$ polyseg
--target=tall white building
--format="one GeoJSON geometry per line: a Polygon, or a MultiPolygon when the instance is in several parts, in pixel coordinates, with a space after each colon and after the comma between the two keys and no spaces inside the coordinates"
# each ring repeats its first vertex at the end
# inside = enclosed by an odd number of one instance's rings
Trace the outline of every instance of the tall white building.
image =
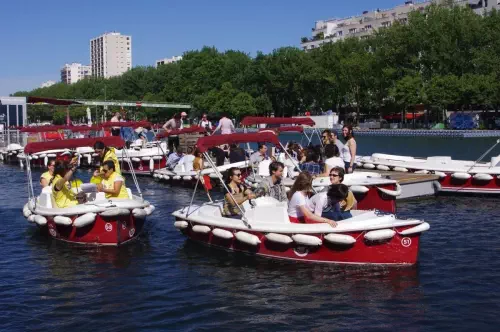
{"type": "Polygon", "coordinates": [[[62,67],[61,72],[61,82],[68,84],[75,83],[82,79],[91,75],[91,70],[90,66],[83,65],[79,63],[72,63],[70,64],[66,64],[62,67]]]}
{"type": "Polygon", "coordinates": [[[156,60],[156,67],[160,66],[160,65],[172,63],[182,60],[183,57],[181,56],[174,56],[171,58],[166,58],[158,60],[156,60]]]}
{"type": "Polygon", "coordinates": [[[90,40],[90,57],[92,76],[97,77],[102,77],[106,78],[114,76],[119,76],[132,68],[132,40],[131,36],[122,35],[117,32],[113,32],[107,33],[90,40]]]}

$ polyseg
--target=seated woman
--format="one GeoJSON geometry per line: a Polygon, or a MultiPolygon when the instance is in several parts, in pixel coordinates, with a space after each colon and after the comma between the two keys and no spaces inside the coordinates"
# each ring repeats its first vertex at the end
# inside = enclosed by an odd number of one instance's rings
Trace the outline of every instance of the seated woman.
{"type": "Polygon", "coordinates": [[[80,203],[76,195],[70,190],[66,184],[70,181],[76,169],[76,163],[68,163],[59,159],[55,164],[54,171],[54,176],[49,185],[52,185],[52,195],[56,204],[58,208],[66,208],[74,206],[80,203]]]}
{"type": "Polygon", "coordinates": [[[309,194],[312,190],[312,176],[306,172],[301,172],[297,177],[288,195],[289,199],[288,212],[289,218],[291,223],[328,223],[331,227],[335,227],[338,225],[335,221],[313,214],[308,206],[309,194]]]}
{"type": "Polygon", "coordinates": [[[310,198],[308,206],[311,211],[316,215],[326,217],[332,219],[336,221],[347,219],[353,217],[349,211],[342,211],[340,203],[344,201],[348,196],[349,191],[347,186],[342,184],[335,184],[330,186],[329,186],[328,190],[319,193],[310,198]]]}
{"type": "MultiPolygon", "coordinates": [[[[347,218],[352,217],[349,211],[356,207],[357,202],[352,192],[353,191],[348,190],[347,197],[339,202],[340,206],[342,212],[348,212],[344,216],[347,218]]],[[[336,185],[340,184],[344,181],[345,172],[343,167],[335,167],[330,170],[329,176],[331,184],[336,185]]]]}
{"type": "Polygon", "coordinates": [[[97,188],[99,192],[104,192],[106,198],[128,199],[129,197],[125,184],[125,180],[121,175],[116,172],[114,163],[111,159],[107,161],[105,161],[102,167],[103,175],[102,174],[103,179],[101,184],[97,184],[97,188]]]}
{"type": "Polygon", "coordinates": [[[300,165],[301,171],[310,173],[313,176],[321,174],[321,168],[319,163],[318,162],[318,155],[314,150],[309,148],[306,153],[306,161],[300,165]]]}
{"type": "Polygon", "coordinates": [[[239,219],[243,216],[241,212],[242,208],[241,205],[247,200],[252,199],[256,197],[254,193],[243,185],[241,179],[242,174],[240,168],[233,167],[228,170],[228,175],[226,183],[232,194],[226,193],[223,210],[224,217],[231,218],[239,219]]]}
{"type": "Polygon", "coordinates": [[[335,167],[344,167],[344,162],[342,158],[340,158],[339,154],[339,150],[337,146],[333,144],[329,144],[325,146],[324,150],[325,152],[324,171],[323,176],[328,176],[330,171],[331,170],[335,167]]]}
{"type": "Polygon", "coordinates": [[[56,164],[55,160],[49,160],[48,165],[48,171],[43,173],[40,178],[40,184],[42,188],[43,188],[47,187],[54,176],[55,162],[56,164]]]}

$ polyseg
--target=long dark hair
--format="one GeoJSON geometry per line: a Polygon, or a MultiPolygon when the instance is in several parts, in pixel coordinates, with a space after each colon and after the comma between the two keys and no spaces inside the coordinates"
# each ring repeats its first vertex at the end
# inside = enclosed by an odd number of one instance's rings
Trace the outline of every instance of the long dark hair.
{"type": "Polygon", "coordinates": [[[312,190],[312,182],[313,178],[312,177],[308,172],[305,171],[300,173],[297,177],[288,194],[288,198],[291,199],[295,193],[295,192],[300,191],[308,190],[312,190]]]}
{"type": "Polygon", "coordinates": [[[354,138],[354,134],[352,125],[344,125],[343,128],[347,128],[348,130],[348,135],[345,139],[347,140],[345,141],[349,141],[352,138],[354,138]]]}
{"type": "Polygon", "coordinates": [[[54,168],[54,173],[52,178],[49,182],[49,186],[52,185],[54,178],[55,180],[56,175],[61,175],[59,176],[64,177],[66,174],[69,168],[69,164],[67,161],[61,160],[56,160],[54,168]]]}
{"type": "Polygon", "coordinates": [[[96,141],[94,145],[94,150],[97,149],[103,150],[103,153],[101,157],[100,158],[100,163],[102,164],[104,162],[104,158],[106,154],[109,150],[107,146],[101,141],[96,141]]]}

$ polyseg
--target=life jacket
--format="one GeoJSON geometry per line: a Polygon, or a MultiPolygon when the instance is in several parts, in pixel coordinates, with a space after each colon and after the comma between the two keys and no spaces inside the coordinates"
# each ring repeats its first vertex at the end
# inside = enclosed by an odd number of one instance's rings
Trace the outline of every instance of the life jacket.
{"type": "Polygon", "coordinates": [[[56,183],[63,178],[59,175],[56,175],[52,181],[52,194],[57,207],[61,208],[65,208],[74,206],[78,204],[78,202],[75,196],[69,188],[68,188],[65,183],[59,191],[56,190],[56,183]]]}
{"type": "MultiPolygon", "coordinates": [[[[114,172],[109,176],[108,180],[107,178],[102,180],[102,184],[105,189],[113,189],[114,187],[114,183],[116,178],[122,176],[114,172]]],[[[121,186],[119,194],[116,196],[111,195],[113,194],[105,193],[106,198],[111,198],[128,199],[129,197],[125,184],[125,180],[122,178],[123,179],[122,186],[121,186]]]]}

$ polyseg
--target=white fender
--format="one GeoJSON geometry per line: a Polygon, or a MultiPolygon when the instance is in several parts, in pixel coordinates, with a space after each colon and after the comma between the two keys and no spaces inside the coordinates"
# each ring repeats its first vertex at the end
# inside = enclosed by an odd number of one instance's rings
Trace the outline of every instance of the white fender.
{"type": "Polygon", "coordinates": [[[39,159],[39,156],[38,155],[34,155],[33,154],[32,159],[36,159],[34,160],[39,159]]]}
{"type": "Polygon", "coordinates": [[[155,160],[151,159],[149,161],[149,169],[152,170],[154,169],[154,161],[155,160]]]}
{"type": "Polygon", "coordinates": [[[474,179],[480,181],[491,181],[493,178],[494,177],[489,174],[479,173],[473,176],[474,179]]]}
{"type": "Polygon", "coordinates": [[[380,241],[390,239],[397,233],[394,230],[390,229],[382,229],[380,230],[376,230],[365,233],[364,237],[366,240],[373,241],[380,241]]]}
{"type": "Polygon", "coordinates": [[[179,180],[182,178],[180,176],[176,175],[177,176],[173,176],[172,179],[175,180],[179,180]]]}
{"type": "Polygon", "coordinates": [[[427,174],[431,173],[427,170],[419,170],[414,172],[416,174],[427,174]]]}
{"type": "Polygon", "coordinates": [[[29,218],[32,214],[31,210],[29,210],[28,205],[28,203],[26,203],[23,208],[23,214],[25,218],[29,218]]]}
{"type": "Polygon", "coordinates": [[[76,228],[84,227],[93,223],[94,223],[96,217],[96,213],[87,213],[85,214],[80,216],[75,219],[73,223],[73,226],[78,227],[76,228]]]}
{"type": "Polygon", "coordinates": [[[182,229],[186,229],[188,226],[188,222],[187,222],[183,220],[178,220],[180,221],[175,221],[174,223],[174,227],[180,230],[182,229]]]}
{"type": "Polygon", "coordinates": [[[157,179],[161,176],[157,173],[154,173],[153,176],[156,180],[157,179]]]}
{"type": "Polygon", "coordinates": [[[196,176],[195,174],[194,179],[198,180],[199,176],[197,174],[196,176]]]}
{"type": "Polygon", "coordinates": [[[72,224],[72,219],[68,217],[64,216],[55,216],[53,219],[56,224],[59,225],[68,226],[72,224]]]}
{"type": "Polygon", "coordinates": [[[356,239],[353,237],[349,235],[343,234],[339,234],[331,233],[324,236],[324,239],[329,242],[334,244],[345,245],[351,245],[355,243],[356,239]]]}
{"type": "Polygon", "coordinates": [[[229,231],[222,229],[216,228],[212,230],[212,233],[213,235],[223,239],[232,239],[233,237],[233,233],[229,231]]]}
{"type": "Polygon", "coordinates": [[[183,176],[182,179],[186,181],[188,181],[192,180],[192,177],[190,176],[183,176]]]}
{"type": "Polygon", "coordinates": [[[196,225],[192,227],[192,231],[198,233],[207,234],[211,231],[210,227],[209,227],[205,225],[196,225]]]}
{"type": "Polygon", "coordinates": [[[430,225],[426,222],[421,223],[421,224],[411,228],[404,230],[401,232],[399,232],[399,234],[404,235],[410,235],[418,233],[424,232],[430,229],[430,225]]]}
{"type": "Polygon", "coordinates": [[[162,160],[163,158],[163,156],[153,156],[152,159],[158,161],[158,160],[162,160]]]}
{"type": "Polygon", "coordinates": [[[129,158],[123,158],[123,161],[127,162],[127,163],[131,161],[131,159],[129,158]]]}
{"type": "Polygon", "coordinates": [[[261,243],[260,239],[255,235],[242,231],[240,231],[235,234],[236,239],[241,242],[246,244],[255,246],[261,243]]]}
{"type": "Polygon", "coordinates": [[[442,186],[441,185],[438,181],[434,181],[433,184],[434,187],[436,192],[440,192],[442,190],[442,186]]]}
{"type": "Polygon", "coordinates": [[[4,159],[4,155],[2,154],[4,153],[0,154],[0,160],[3,161],[4,159]]]}
{"type": "Polygon", "coordinates": [[[32,156],[28,156],[28,159],[31,160],[33,159],[32,156]]]}
{"type": "Polygon", "coordinates": [[[47,167],[48,163],[48,158],[46,155],[44,158],[44,166],[47,167]]]}
{"type": "Polygon", "coordinates": [[[147,156],[145,156],[141,158],[142,160],[147,161],[151,160],[151,157],[147,156]]]}
{"type": "Polygon", "coordinates": [[[144,209],[140,208],[136,208],[132,210],[132,212],[133,216],[138,219],[143,219],[148,215],[146,211],[144,209]]]}
{"type": "Polygon", "coordinates": [[[375,167],[375,165],[370,163],[365,163],[363,166],[364,168],[369,169],[374,169],[375,167]]]}
{"type": "Polygon", "coordinates": [[[168,180],[170,180],[170,176],[166,175],[163,175],[163,179],[168,180]]]}
{"type": "Polygon", "coordinates": [[[393,170],[399,172],[408,172],[408,169],[403,167],[394,167],[393,170]]]}
{"type": "Polygon", "coordinates": [[[132,161],[136,162],[140,162],[142,160],[140,158],[134,157],[133,159],[132,157],[132,161]]]}
{"type": "Polygon", "coordinates": [[[448,175],[446,173],[438,171],[434,171],[434,174],[440,177],[440,178],[444,178],[448,175]]]}
{"type": "Polygon", "coordinates": [[[93,155],[89,154],[84,155],[87,157],[87,161],[88,165],[91,165],[92,161],[92,156],[93,155]]]}
{"type": "Polygon", "coordinates": [[[293,242],[292,238],[286,235],[274,233],[269,233],[265,236],[268,241],[274,242],[282,244],[289,244],[293,242]]]}
{"type": "Polygon", "coordinates": [[[148,216],[152,214],[155,209],[155,206],[150,204],[150,205],[144,208],[144,210],[147,214],[148,216]]]}
{"type": "Polygon", "coordinates": [[[43,216],[39,215],[35,215],[34,218],[33,217],[35,223],[40,226],[45,226],[47,223],[47,219],[43,216]]]}
{"type": "Polygon", "coordinates": [[[298,244],[302,245],[315,246],[319,246],[322,244],[322,240],[317,237],[309,235],[299,234],[294,234],[296,235],[292,235],[292,239],[298,244]]]}
{"type": "Polygon", "coordinates": [[[375,167],[379,170],[385,171],[389,171],[390,169],[391,168],[385,165],[378,165],[375,167]]]}
{"type": "Polygon", "coordinates": [[[364,164],[360,161],[356,161],[355,164],[356,162],[357,167],[362,167],[363,165],[364,164]]]}
{"type": "Polygon", "coordinates": [[[111,208],[100,213],[101,216],[106,217],[111,217],[129,215],[130,213],[131,212],[127,209],[123,208],[111,208]]]}
{"type": "Polygon", "coordinates": [[[24,168],[24,164],[22,160],[20,158],[19,162],[20,168],[24,168]]]}
{"type": "Polygon", "coordinates": [[[399,183],[396,183],[396,190],[392,190],[383,188],[377,187],[378,190],[390,196],[396,197],[402,194],[402,189],[399,183]]]}
{"type": "Polygon", "coordinates": [[[213,179],[218,179],[218,178],[217,174],[213,173],[211,173],[210,172],[209,177],[213,179]]]}
{"type": "Polygon", "coordinates": [[[463,180],[467,180],[472,177],[471,176],[470,174],[461,172],[455,172],[457,173],[452,173],[451,176],[452,178],[457,179],[463,180]]]}
{"type": "Polygon", "coordinates": [[[354,193],[361,193],[363,194],[368,192],[369,190],[369,188],[365,186],[353,185],[355,186],[350,186],[349,189],[354,193]]]}
{"type": "Polygon", "coordinates": [[[27,218],[29,222],[34,223],[35,223],[35,219],[36,215],[33,214],[31,215],[27,218]]]}
{"type": "Polygon", "coordinates": [[[46,155],[48,156],[46,157],[53,158],[57,157],[58,156],[54,153],[50,153],[46,155]]]}

